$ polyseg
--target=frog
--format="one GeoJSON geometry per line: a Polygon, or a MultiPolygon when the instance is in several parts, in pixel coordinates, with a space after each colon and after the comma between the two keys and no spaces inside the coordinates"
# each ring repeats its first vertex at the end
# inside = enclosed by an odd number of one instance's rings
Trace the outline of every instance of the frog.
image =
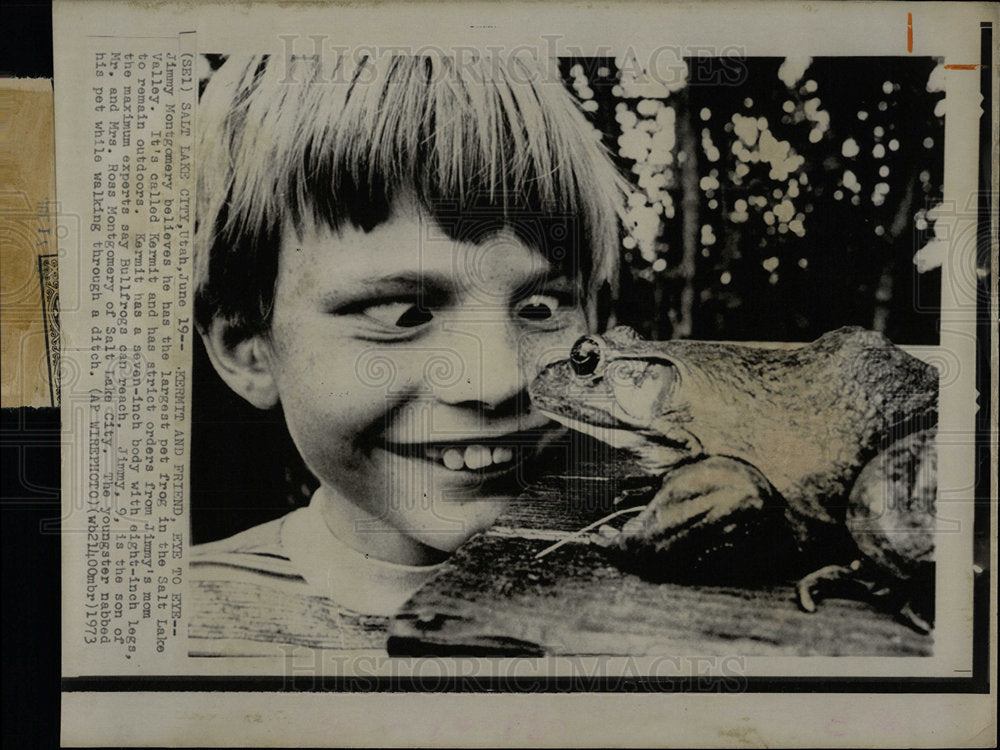
{"type": "Polygon", "coordinates": [[[544,366],[528,387],[533,407],[550,419],[632,454],[640,471],[663,478],[621,529],[604,529],[605,544],[617,552],[622,566],[652,580],[727,584],[782,579],[794,582],[794,597],[803,611],[814,613],[822,599],[835,596],[870,600],[922,634],[932,631],[934,610],[934,521],[938,370],[896,346],[883,333],[847,326],[824,334],[811,343],[787,347],[687,340],[649,341],[625,325],[598,335],[584,335],[572,347],[568,357],[544,366]]]}

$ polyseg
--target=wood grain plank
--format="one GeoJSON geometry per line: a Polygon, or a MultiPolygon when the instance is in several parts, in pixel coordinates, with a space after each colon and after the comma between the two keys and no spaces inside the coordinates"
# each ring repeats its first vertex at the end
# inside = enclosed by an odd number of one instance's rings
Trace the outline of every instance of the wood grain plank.
{"type": "Polygon", "coordinates": [[[823,602],[818,612],[808,615],[797,608],[791,584],[750,589],[649,583],[619,570],[606,550],[593,545],[568,545],[537,561],[533,556],[548,543],[542,540],[495,535],[487,532],[464,545],[436,578],[415,595],[390,625],[390,652],[480,653],[480,649],[497,650],[513,655],[570,654],[655,655],[686,653],[710,655],[930,655],[933,640],[913,631],[865,603],[833,599],[823,602]]]}

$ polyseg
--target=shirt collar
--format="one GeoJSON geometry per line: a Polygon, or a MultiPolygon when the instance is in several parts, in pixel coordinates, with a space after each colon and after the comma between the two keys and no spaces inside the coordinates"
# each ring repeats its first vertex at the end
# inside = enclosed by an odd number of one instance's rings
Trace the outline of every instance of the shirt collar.
{"type": "Polygon", "coordinates": [[[281,546],[311,587],[341,605],[358,613],[389,616],[394,615],[413,593],[443,567],[444,563],[427,566],[405,565],[375,559],[346,545],[327,526],[321,510],[325,491],[321,486],[314,494],[309,505],[288,515],[281,527],[281,546]]]}

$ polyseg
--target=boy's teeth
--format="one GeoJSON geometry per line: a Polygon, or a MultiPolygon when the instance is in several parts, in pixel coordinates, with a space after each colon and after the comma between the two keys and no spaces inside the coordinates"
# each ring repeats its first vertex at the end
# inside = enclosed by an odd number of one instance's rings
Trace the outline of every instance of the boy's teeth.
{"type": "Polygon", "coordinates": [[[463,469],[476,470],[485,468],[493,464],[507,463],[514,459],[514,451],[508,447],[497,447],[492,449],[484,445],[474,444],[464,447],[448,447],[441,451],[429,450],[427,454],[429,458],[439,458],[447,468],[453,470],[459,470],[463,469]]]}
{"type": "Polygon", "coordinates": [[[492,454],[489,448],[479,445],[471,445],[466,448],[464,455],[464,460],[466,467],[473,470],[482,468],[493,463],[492,454]]]}
{"type": "Polygon", "coordinates": [[[492,459],[493,463],[504,463],[513,460],[513,449],[506,447],[498,447],[493,449],[492,454],[492,459]]]}
{"type": "Polygon", "coordinates": [[[442,455],[442,459],[445,466],[452,470],[458,470],[464,467],[464,459],[463,454],[459,449],[453,448],[449,448],[444,451],[442,455]]]}

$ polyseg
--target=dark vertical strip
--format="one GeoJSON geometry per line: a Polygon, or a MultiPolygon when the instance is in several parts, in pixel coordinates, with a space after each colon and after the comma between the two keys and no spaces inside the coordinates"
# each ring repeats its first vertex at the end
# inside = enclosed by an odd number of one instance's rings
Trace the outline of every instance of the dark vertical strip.
{"type": "Polygon", "coordinates": [[[993,199],[992,186],[993,123],[996,115],[992,98],[992,76],[993,24],[984,21],[981,25],[980,90],[982,98],[982,112],[980,117],[977,232],[977,357],[976,380],[978,395],[978,410],[976,416],[976,445],[974,535],[974,561],[981,570],[975,577],[974,591],[973,670],[974,679],[988,688],[990,657],[989,615],[990,581],[995,572],[989,569],[991,515],[995,511],[991,499],[992,473],[996,468],[992,465],[990,439],[993,377],[991,357],[993,346],[991,339],[994,310],[991,306],[993,269],[990,250],[993,239],[990,211],[993,199]]]}
{"type": "Polygon", "coordinates": [[[60,437],[59,412],[55,408],[22,408],[0,410],[0,495],[2,499],[2,576],[1,580],[3,617],[2,664],[4,735],[8,747],[59,747],[60,633],[60,534],[42,532],[42,525],[59,516],[60,437]]]}
{"type": "Polygon", "coordinates": [[[46,351],[46,362],[49,376],[48,381],[51,406],[55,407],[59,405],[57,397],[56,381],[57,373],[53,365],[53,332],[50,326],[48,300],[49,295],[47,290],[48,272],[46,265],[47,258],[52,256],[38,256],[38,272],[42,304],[42,314],[46,351]]]}
{"type": "MultiPolygon", "coordinates": [[[[686,87],[676,95],[676,112],[678,153],[684,155],[684,160],[680,167],[680,179],[682,187],[682,260],[677,271],[683,283],[680,293],[680,315],[668,338],[691,338],[695,325],[696,292],[695,287],[701,222],[699,217],[701,198],[699,184],[697,133],[693,120],[695,116],[688,87],[686,87]]],[[[657,339],[667,338],[663,323],[663,304],[657,299],[656,312],[657,339]]]]}

